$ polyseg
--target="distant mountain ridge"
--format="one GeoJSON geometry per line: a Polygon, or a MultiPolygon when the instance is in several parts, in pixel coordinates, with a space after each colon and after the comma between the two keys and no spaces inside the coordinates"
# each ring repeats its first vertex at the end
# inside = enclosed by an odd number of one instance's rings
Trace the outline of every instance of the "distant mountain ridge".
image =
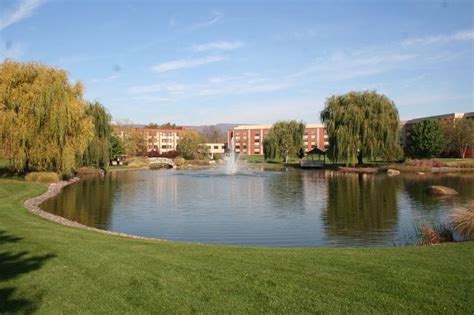
{"type": "Polygon", "coordinates": [[[218,123],[220,124],[209,125],[189,126],[182,126],[196,131],[202,132],[206,127],[210,127],[213,126],[217,128],[220,132],[227,133],[228,130],[231,129],[236,128],[234,127],[242,125],[244,124],[226,123],[218,123]]]}
{"type": "MultiPolygon", "coordinates": [[[[226,134],[229,129],[232,129],[238,126],[245,125],[247,124],[226,123],[218,123],[220,124],[202,125],[195,126],[189,125],[183,125],[182,127],[201,132],[207,127],[211,127],[212,126],[216,127],[219,131],[226,134]]],[[[123,125],[124,127],[137,128],[144,128],[147,126],[144,124],[129,124],[127,125],[123,125]]]]}

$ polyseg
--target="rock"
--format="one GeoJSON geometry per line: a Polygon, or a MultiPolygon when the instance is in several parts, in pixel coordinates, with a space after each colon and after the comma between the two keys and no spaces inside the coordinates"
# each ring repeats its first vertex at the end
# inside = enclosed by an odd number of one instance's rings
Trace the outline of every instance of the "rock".
{"type": "Polygon", "coordinates": [[[435,195],[445,195],[443,196],[456,195],[457,193],[457,191],[451,188],[443,186],[433,185],[431,186],[429,186],[426,190],[427,193],[435,195]]]}
{"type": "Polygon", "coordinates": [[[422,172],[418,171],[420,172],[416,172],[416,174],[421,175],[426,175],[424,174],[426,173],[422,172]]]}
{"type": "Polygon", "coordinates": [[[387,175],[390,176],[396,176],[400,175],[400,171],[393,169],[388,169],[387,171],[387,175]]]}

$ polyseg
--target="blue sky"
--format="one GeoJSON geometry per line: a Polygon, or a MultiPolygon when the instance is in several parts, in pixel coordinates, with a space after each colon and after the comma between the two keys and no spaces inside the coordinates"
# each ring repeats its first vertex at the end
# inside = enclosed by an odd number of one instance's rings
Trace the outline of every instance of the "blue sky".
{"type": "Polygon", "coordinates": [[[394,100],[402,119],[453,112],[474,111],[474,50],[473,1],[180,1],[22,0],[18,1],[2,0],[0,4],[0,43],[1,59],[8,58],[23,61],[36,61],[66,69],[73,80],[84,82],[86,99],[101,101],[116,119],[128,118],[137,123],[169,121],[187,125],[222,123],[270,123],[280,119],[297,119],[309,122],[319,122],[319,114],[328,96],[354,90],[374,89],[394,100]]]}

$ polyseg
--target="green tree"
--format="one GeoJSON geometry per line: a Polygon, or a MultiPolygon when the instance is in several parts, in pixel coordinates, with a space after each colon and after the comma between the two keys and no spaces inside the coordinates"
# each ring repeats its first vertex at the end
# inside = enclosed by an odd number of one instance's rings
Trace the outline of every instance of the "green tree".
{"type": "Polygon", "coordinates": [[[320,116],[323,123],[325,124],[329,140],[328,156],[332,159],[337,160],[345,160],[347,164],[351,163],[357,160],[358,164],[363,164],[363,157],[369,157],[372,159],[379,157],[386,159],[398,159],[401,154],[401,148],[399,144],[399,133],[400,125],[398,112],[394,103],[384,95],[378,94],[374,91],[365,91],[361,92],[352,92],[342,95],[337,95],[329,97],[326,101],[325,107],[320,116]]]}
{"type": "Polygon", "coordinates": [[[266,158],[273,158],[278,157],[282,158],[285,163],[288,163],[288,158],[291,156],[297,156],[298,152],[303,148],[303,136],[305,131],[305,127],[304,123],[292,120],[290,121],[280,121],[275,123],[270,130],[264,142],[264,154],[266,158]]]}
{"type": "Polygon", "coordinates": [[[188,132],[183,132],[180,136],[177,146],[177,151],[181,154],[183,158],[188,159],[193,159],[197,157],[200,151],[200,144],[204,143],[204,139],[202,135],[194,131],[186,131],[188,132]]]}
{"type": "Polygon", "coordinates": [[[68,175],[72,174],[74,167],[78,164],[77,157],[81,157],[94,134],[93,123],[86,113],[86,105],[82,97],[83,89],[81,83],[71,84],[65,71],[60,70],[37,63],[22,63],[6,60],[0,64],[0,145],[3,153],[17,171],[28,171],[33,170],[42,171],[49,170],[68,175]]]}
{"type": "Polygon", "coordinates": [[[82,165],[104,168],[108,166],[110,162],[112,126],[111,125],[111,116],[103,105],[98,102],[86,104],[86,114],[91,118],[94,125],[94,136],[83,154],[82,165]]]}
{"type": "Polygon", "coordinates": [[[159,125],[155,123],[150,123],[146,125],[145,128],[155,129],[159,129],[159,125]]]}
{"type": "Polygon", "coordinates": [[[163,123],[160,127],[159,125],[159,129],[178,129],[178,127],[175,123],[171,123],[169,122],[164,124],[163,123]]]}
{"type": "Polygon", "coordinates": [[[111,149],[111,154],[110,154],[112,159],[125,154],[125,152],[122,141],[114,134],[112,134],[110,139],[111,149]]]}
{"type": "Polygon", "coordinates": [[[439,121],[437,120],[424,120],[414,125],[407,140],[408,150],[411,156],[418,157],[427,158],[436,156],[443,151],[446,147],[446,142],[444,136],[443,130],[439,121]]]}
{"type": "Polygon", "coordinates": [[[448,150],[455,153],[459,156],[464,159],[468,149],[474,147],[474,120],[470,120],[463,118],[465,119],[457,119],[453,121],[447,121],[442,124],[444,134],[448,144],[448,150]]]}

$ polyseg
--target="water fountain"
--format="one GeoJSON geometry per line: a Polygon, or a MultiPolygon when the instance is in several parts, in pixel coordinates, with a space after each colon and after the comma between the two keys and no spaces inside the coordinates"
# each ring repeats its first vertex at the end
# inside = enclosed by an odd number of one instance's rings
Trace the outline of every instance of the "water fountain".
{"type": "Polygon", "coordinates": [[[226,165],[225,163],[226,169],[226,173],[230,175],[232,175],[236,174],[239,170],[239,155],[236,156],[234,143],[234,139],[232,136],[230,144],[230,150],[226,160],[226,165]]]}

